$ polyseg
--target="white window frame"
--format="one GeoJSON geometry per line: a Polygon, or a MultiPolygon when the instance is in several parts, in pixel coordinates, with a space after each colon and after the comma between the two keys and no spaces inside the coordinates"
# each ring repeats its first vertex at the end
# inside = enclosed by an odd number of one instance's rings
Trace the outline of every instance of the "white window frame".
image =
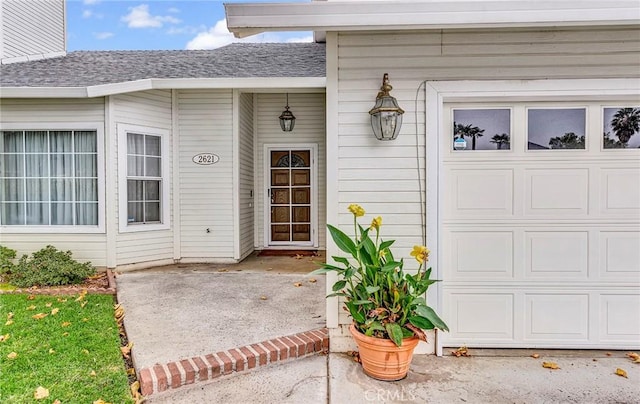
{"type": "Polygon", "coordinates": [[[76,131],[96,131],[97,153],[98,201],[98,225],[50,225],[46,226],[38,225],[4,225],[0,226],[0,233],[8,234],[62,233],[105,233],[105,173],[104,122],[61,122],[49,123],[43,122],[39,123],[27,122],[4,122],[0,124],[0,131],[35,131],[40,130],[59,131],[63,130],[76,131]]]}
{"type": "MultiPolygon", "coordinates": [[[[451,102],[464,102],[464,103],[541,101],[548,102],[559,101],[588,102],[597,101],[626,102],[637,103],[640,87],[638,79],[553,79],[549,80],[429,81],[425,81],[425,104],[426,134],[425,150],[426,164],[426,212],[427,243],[431,250],[430,261],[433,267],[434,278],[442,279],[442,263],[444,259],[439,237],[442,233],[442,210],[444,206],[444,185],[442,181],[442,153],[441,144],[443,137],[445,123],[444,104],[451,102]]],[[[428,298],[438,312],[443,306],[442,282],[429,289],[428,298]]],[[[436,330],[436,355],[441,356],[443,352],[442,340],[436,330]]],[[[603,143],[599,135],[599,143],[603,143]]]]}
{"type": "Polygon", "coordinates": [[[170,229],[170,189],[171,185],[170,180],[170,167],[169,162],[170,158],[169,139],[170,132],[165,129],[134,125],[126,124],[117,124],[118,144],[118,166],[119,228],[120,233],[145,231],[166,230],[170,229]],[[161,140],[161,189],[160,212],[161,223],[128,223],[127,176],[127,135],[129,132],[144,135],[159,136],[161,140]]]}

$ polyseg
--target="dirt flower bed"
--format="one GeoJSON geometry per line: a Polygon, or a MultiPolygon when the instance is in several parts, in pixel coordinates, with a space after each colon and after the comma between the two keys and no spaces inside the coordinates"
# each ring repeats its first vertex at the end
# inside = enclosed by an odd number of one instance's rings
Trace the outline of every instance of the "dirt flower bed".
{"type": "Polygon", "coordinates": [[[35,286],[27,288],[21,288],[0,290],[0,294],[28,293],[29,294],[57,295],[76,294],[82,291],[86,291],[93,294],[109,294],[116,295],[115,282],[115,277],[108,268],[106,271],[97,273],[97,274],[87,278],[81,284],[67,285],[61,286],[41,287],[35,286]]]}

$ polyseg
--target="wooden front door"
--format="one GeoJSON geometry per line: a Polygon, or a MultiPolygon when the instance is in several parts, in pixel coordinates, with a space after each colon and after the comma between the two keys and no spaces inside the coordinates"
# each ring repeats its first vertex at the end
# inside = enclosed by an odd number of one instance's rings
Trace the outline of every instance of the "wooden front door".
{"type": "Polygon", "coordinates": [[[266,149],[266,177],[268,209],[265,222],[268,234],[269,245],[276,246],[280,245],[303,246],[314,246],[315,231],[315,203],[314,199],[315,191],[315,171],[314,167],[315,147],[271,147],[266,149]]]}

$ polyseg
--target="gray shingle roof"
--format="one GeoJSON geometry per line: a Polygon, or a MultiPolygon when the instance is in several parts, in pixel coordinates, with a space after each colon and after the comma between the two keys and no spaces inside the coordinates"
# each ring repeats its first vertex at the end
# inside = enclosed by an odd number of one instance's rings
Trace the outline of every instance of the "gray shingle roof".
{"type": "Polygon", "coordinates": [[[236,43],[213,50],[122,51],[82,51],[72,52],[63,57],[3,65],[0,68],[0,87],[80,87],[122,82],[153,78],[232,78],[255,77],[325,77],[325,45],[316,43],[236,43]]]}

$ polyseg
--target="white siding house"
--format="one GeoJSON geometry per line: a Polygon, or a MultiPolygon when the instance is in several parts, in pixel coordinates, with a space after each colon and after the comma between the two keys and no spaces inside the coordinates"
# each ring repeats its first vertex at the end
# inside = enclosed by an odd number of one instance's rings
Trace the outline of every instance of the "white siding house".
{"type": "MultiPolygon", "coordinates": [[[[265,5],[264,4],[227,4],[228,27],[239,37],[261,31],[312,30],[325,32],[327,46],[327,222],[344,226],[353,220],[347,208],[351,202],[361,204],[367,212],[364,220],[382,214],[385,239],[396,239],[395,254],[407,256],[414,244],[426,244],[432,250],[430,264],[441,281],[429,294],[430,302],[450,325],[451,333],[439,333],[421,352],[441,352],[442,347],[466,345],[476,347],[637,348],[640,340],[640,149],[630,143],[627,149],[615,148],[602,134],[609,131],[612,111],[627,107],[640,108],[640,23],[637,2],[559,1],[545,4],[532,2],[438,1],[378,2],[342,1],[313,2],[309,4],[265,5]],[[391,142],[380,142],[372,134],[369,117],[384,72],[389,74],[393,95],[405,111],[400,137],[391,142]],[[452,144],[457,121],[488,128],[474,150],[455,151],[452,144]],[[550,148],[551,133],[585,135],[573,151],[550,148]],[[500,144],[493,137],[504,133],[510,145],[500,144]],[[575,114],[574,124],[567,126],[568,116],[575,114]],[[506,114],[500,127],[497,114],[506,114]]],[[[346,325],[351,321],[336,299],[327,300],[332,350],[345,350],[352,344],[346,325]]],[[[341,253],[332,242],[327,244],[327,256],[341,253]]]]}
{"type": "Polygon", "coordinates": [[[65,4],[64,0],[34,0],[30,1],[18,0],[3,0],[0,4],[0,64],[11,63],[64,55],[66,50],[66,35],[65,4]]]}

